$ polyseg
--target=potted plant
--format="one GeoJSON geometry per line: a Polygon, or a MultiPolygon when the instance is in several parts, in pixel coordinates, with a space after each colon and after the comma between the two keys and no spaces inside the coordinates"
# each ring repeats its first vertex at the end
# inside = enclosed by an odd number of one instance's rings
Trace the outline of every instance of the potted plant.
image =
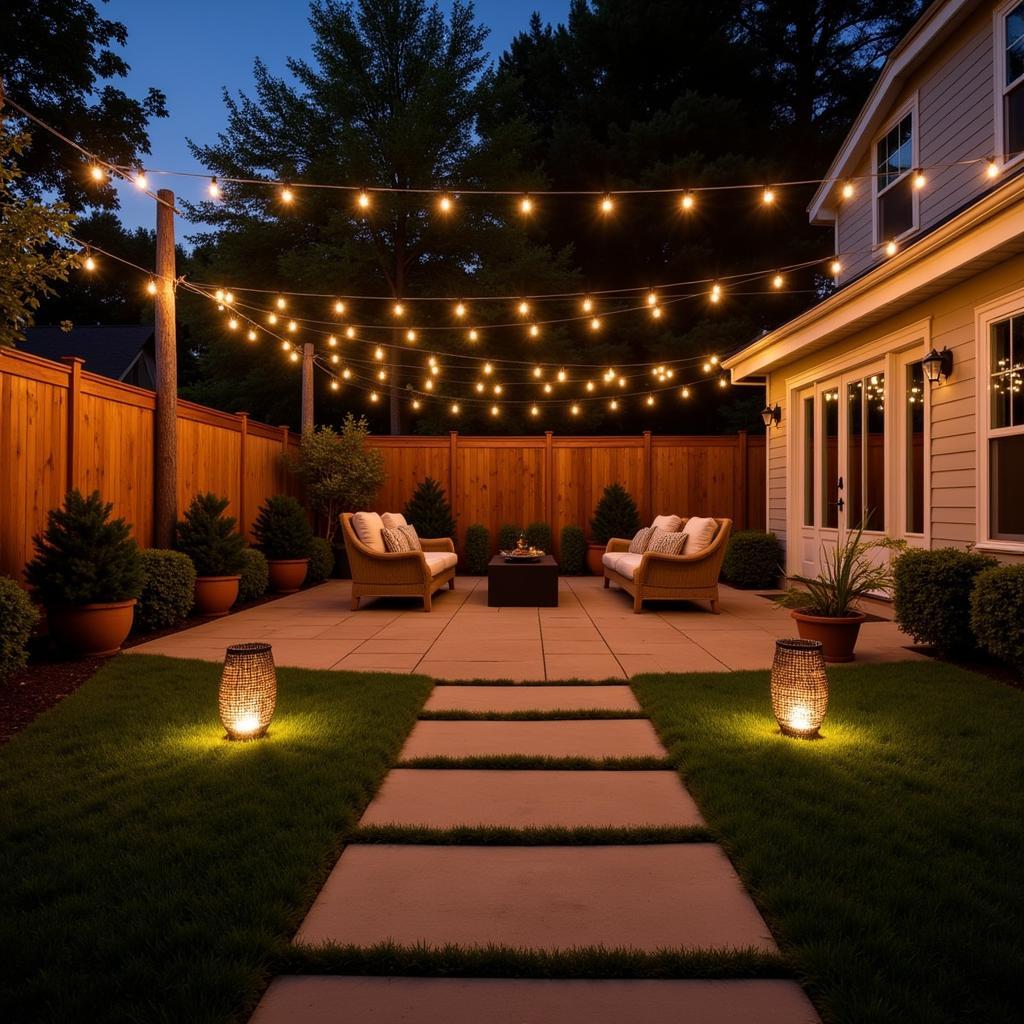
{"type": "Polygon", "coordinates": [[[229,501],[212,493],[204,493],[194,497],[182,520],[176,526],[176,548],[191,558],[196,571],[195,590],[195,609],[201,616],[218,617],[225,616],[238,597],[240,576],[244,563],[245,540],[238,532],[236,518],[224,514],[229,501]]]}
{"type": "Polygon", "coordinates": [[[26,579],[38,599],[46,606],[50,631],[57,641],[83,655],[106,656],[116,653],[131,629],[136,601],[144,583],[139,549],[124,518],[111,519],[112,504],[103,502],[97,490],[85,498],[77,489],[67,493],[63,507],[49,511],[46,530],[33,538],[37,554],[25,568],[26,579]]]}
{"type": "Polygon", "coordinates": [[[801,638],[822,642],[825,662],[847,662],[853,660],[855,647],[861,625],[868,617],[856,608],[856,603],[864,597],[891,590],[893,583],[892,569],[887,554],[881,563],[873,557],[879,550],[896,548],[900,545],[888,538],[870,542],[862,541],[863,525],[844,540],[837,538],[834,550],[822,549],[822,570],[817,577],[793,576],[793,581],[805,589],[790,588],[779,600],[782,605],[791,609],[801,638]]]}
{"type": "Polygon", "coordinates": [[[634,501],[623,485],[617,482],[605,487],[601,498],[595,507],[594,516],[590,522],[591,536],[587,545],[586,564],[590,572],[595,575],[601,575],[603,571],[602,558],[609,540],[614,537],[632,538],[640,527],[638,510],[634,501]]]}
{"type": "Polygon", "coordinates": [[[274,591],[284,594],[297,592],[306,577],[313,537],[312,531],[306,512],[295,498],[287,495],[276,495],[268,498],[261,507],[252,531],[256,541],[256,546],[267,557],[270,585],[274,591]]]}

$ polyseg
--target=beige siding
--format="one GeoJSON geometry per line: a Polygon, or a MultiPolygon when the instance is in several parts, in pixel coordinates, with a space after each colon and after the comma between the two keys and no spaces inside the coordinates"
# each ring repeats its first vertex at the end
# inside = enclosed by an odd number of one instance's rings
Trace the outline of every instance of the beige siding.
{"type": "Polygon", "coordinates": [[[866,156],[857,168],[857,190],[855,196],[843,204],[837,215],[837,233],[838,251],[844,267],[841,280],[849,280],[859,275],[872,266],[874,262],[872,204],[874,200],[871,180],[866,177],[872,172],[866,156]]]}
{"type": "MultiPolygon", "coordinates": [[[[786,474],[787,452],[787,426],[788,416],[784,414],[782,421],[768,430],[766,447],[768,500],[766,517],[768,530],[776,533],[780,540],[785,544],[787,531],[786,509],[787,491],[786,474]]],[[[769,391],[771,388],[771,380],[769,380],[769,391]]]]}

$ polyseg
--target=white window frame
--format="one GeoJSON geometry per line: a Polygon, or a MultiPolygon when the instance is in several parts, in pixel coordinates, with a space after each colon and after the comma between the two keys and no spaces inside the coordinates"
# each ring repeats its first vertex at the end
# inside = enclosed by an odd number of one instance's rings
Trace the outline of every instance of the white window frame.
{"type": "Polygon", "coordinates": [[[1024,314],[1024,287],[976,308],[977,452],[977,519],[976,532],[978,549],[995,553],[1024,554],[1024,541],[1013,541],[991,537],[989,484],[990,486],[990,438],[1018,435],[1024,433],[1024,425],[1017,427],[992,428],[989,401],[989,383],[991,375],[991,327],[996,322],[1024,314]]]}
{"type": "Polygon", "coordinates": [[[896,535],[905,539],[913,546],[931,547],[931,387],[925,377],[921,397],[924,413],[922,460],[923,468],[923,532],[912,532],[907,528],[908,510],[906,455],[909,439],[909,417],[907,412],[906,391],[909,384],[909,369],[912,364],[922,361],[929,350],[918,343],[912,347],[894,353],[892,359],[895,366],[894,380],[899,390],[900,402],[891,402],[895,416],[895,457],[891,485],[895,487],[896,535]]]}
{"type": "Polygon", "coordinates": [[[876,253],[890,241],[899,241],[908,237],[917,232],[920,227],[920,192],[912,187],[912,226],[894,238],[879,236],[879,226],[878,207],[880,196],[910,175],[920,166],[920,138],[919,96],[916,91],[885,124],[881,130],[873,137],[870,149],[869,165],[872,183],[872,231],[873,247],[876,253]],[[879,143],[908,113],[912,115],[911,139],[912,145],[911,166],[905,173],[880,191],[878,174],[877,147],[879,143]]]}
{"type": "MultiPolygon", "coordinates": [[[[1012,86],[1005,86],[1006,55],[1005,18],[1019,4],[1020,0],[1006,0],[993,11],[994,93],[995,159],[1002,169],[1016,167],[1024,158],[1024,151],[1009,159],[1005,158],[1006,144],[1005,117],[1005,96],[1012,86]]],[[[1013,85],[1019,85],[1022,79],[1018,78],[1013,85]]]]}

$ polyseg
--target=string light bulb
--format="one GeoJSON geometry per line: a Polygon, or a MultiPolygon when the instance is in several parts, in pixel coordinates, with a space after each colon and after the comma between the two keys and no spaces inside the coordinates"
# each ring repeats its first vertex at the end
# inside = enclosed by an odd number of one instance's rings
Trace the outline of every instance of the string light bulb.
{"type": "Polygon", "coordinates": [[[479,332],[474,328],[468,331],[467,337],[470,342],[474,342],[478,341],[479,337],[479,332]]]}
{"type": "Polygon", "coordinates": [[[720,300],[722,292],[720,284],[715,283],[711,289],[710,298],[710,302],[717,304],[720,300]]]}
{"type": "Polygon", "coordinates": [[[349,340],[356,338],[356,332],[354,327],[350,326],[346,328],[346,336],[349,340]]]}
{"type": "Polygon", "coordinates": [[[855,185],[850,181],[843,182],[841,189],[841,195],[844,200],[849,200],[853,198],[856,193],[855,185]]]}
{"type": "Polygon", "coordinates": [[[290,360],[293,362],[298,362],[300,358],[300,354],[294,350],[290,352],[290,360]]]}
{"type": "Polygon", "coordinates": [[[525,300],[521,300],[517,306],[517,311],[520,316],[525,316],[529,314],[530,310],[530,304],[525,300]]]}
{"type": "Polygon", "coordinates": [[[695,207],[695,196],[690,192],[685,192],[680,199],[680,206],[683,211],[689,212],[695,207]]]}
{"type": "Polygon", "coordinates": [[[278,309],[282,310],[286,308],[287,302],[285,298],[279,296],[276,300],[276,305],[278,309]]]}
{"type": "Polygon", "coordinates": [[[772,286],[777,290],[781,289],[784,284],[784,278],[782,274],[776,273],[772,279],[772,286]]]}
{"type": "Polygon", "coordinates": [[[574,404],[570,407],[570,411],[573,416],[578,415],[580,410],[578,404],[574,404]]]}
{"type": "Polygon", "coordinates": [[[239,326],[238,321],[236,318],[233,317],[229,319],[228,324],[229,329],[233,330],[237,330],[238,326],[239,326]]]}
{"type": "Polygon", "coordinates": [[[725,388],[729,385],[729,380],[726,374],[719,375],[718,383],[720,388],[725,388]]]}
{"type": "Polygon", "coordinates": [[[645,300],[648,307],[656,307],[658,303],[658,298],[657,293],[652,290],[647,293],[645,300]]]}
{"type": "Polygon", "coordinates": [[[543,371],[541,366],[536,366],[533,370],[533,376],[538,379],[542,377],[543,371]]]}
{"type": "Polygon", "coordinates": [[[379,397],[376,391],[371,391],[369,395],[369,400],[374,403],[378,403],[379,397]]]}
{"type": "Polygon", "coordinates": [[[655,399],[653,395],[648,395],[646,401],[646,405],[651,408],[655,403],[655,399]]]}
{"type": "Polygon", "coordinates": [[[535,417],[539,416],[540,409],[536,404],[531,407],[531,416],[535,417]]]}
{"type": "Polygon", "coordinates": [[[438,208],[442,214],[446,214],[450,213],[453,207],[453,200],[448,194],[442,194],[438,201],[438,208]]]}
{"type": "Polygon", "coordinates": [[[592,381],[587,381],[585,386],[586,392],[593,392],[595,387],[594,382],[592,381]]]}
{"type": "Polygon", "coordinates": [[[149,278],[146,288],[149,295],[155,295],[157,292],[157,286],[156,282],[153,278],[149,278]]]}
{"type": "Polygon", "coordinates": [[[145,190],[148,186],[148,179],[144,168],[140,167],[136,172],[133,179],[135,186],[141,190],[145,190]]]}
{"type": "Polygon", "coordinates": [[[499,416],[500,410],[498,405],[492,405],[491,410],[491,415],[495,417],[499,416]]]}
{"type": "Polygon", "coordinates": [[[496,384],[493,389],[493,393],[497,396],[503,394],[503,388],[501,384],[496,384]]]}
{"type": "Polygon", "coordinates": [[[762,194],[762,203],[765,205],[772,205],[775,201],[776,195],[773,189],[769,187],[763,189],[762,194]]]}
{"type": "Polygon", "coordinates": [[[417,340],[417,332],[413,329],[409,328],[406,333],[406,338],[407,342],[411,343],[415,343],[417,340]]]}
{"type": "Polygon", "coordinates": [[[83,265],[85,270],[91,272],[96,269],[96,263],[95,259],[92,255],[87,253],[83,265]]]}
{"type": "Polygon", "coordinates": [[[540,329],[538,324],[535,323],[530,326],[529,331],[530,336],[535,338],[539,336],[540,333],[540,329]]]}
{"type": "Polygon", "coordinates": [[[400,301],[393,304],[391,312],[393,316],[399,318],[403,316],[405,312],[405,307],[400,301]]]}
{"type": "Polygon", "coordinates": [[[602,325],[601,319],[597,317],[593,317],[590,321],[590,326],[591,330],[595,332],[600,330],[602,325]]]}
{"type": "Polygon", "coordinates": [[[829,269],[833,276],[838,276],[842,271],[842,262],[837,258],[831,261],[829,269]]]}
{"type": "Polygon", "coordinates": [[[89,173],[92,180],[97,183],[103,183],[106,179],[106,170],[98,164],[95,163],[90,166],[89,173]]]}
{"type": "Polygon", "coordinates": [[[257,333],[254,329],[250,329],[247,334],[247,337],[250,342],[255,342],[257,339],[257,333]]]}
{"type": "Polygon", "coordinates": [[[582,311],[585,313],[590,313],[593,309],[593,303],[592,299],[588,296],[583,299],[581,305],[582,311]]]}
{"type": "Polygon", "coordinates": [[[609,403],[609,407],[611,411],[617,411],[619,407],[618,399],[612,399],[609,403]]]}
{"type": "Polygon", "coordinates": [[[534,205],[533,201],[529,195],[525,195],[521,197],[518,206],[519,212],[524,215],[530,215],[534,209],[534,205]]]}
{"type": "Polygon", "coordinates": [[[482,368],[485,375],[491,375],[493,372],[493,367],[491,363],[487,361],[482,368]]]}
{"type": "Polygon", "coordinates": [[[687,400],[690,396],[690,389],[687,387],[683,387],[680,392],[680,397],[687,400]]]}
{"type": "Polygon", "coordinates": [[[337,365],[340,361],[340,356],[336,353],[332,353],[330,356],[330,360],[332,364],[337,365]]]}
{"type": "Polygon", "coordinates": [[[340,382],[336,379],[331,379],[330,386],[331,390],[336,391],[340,390],[340,382]]]}
{"type": "Polygon", "coordinates": [[[345,380],[351,379],[352,371],[347,367],[342,370],[342,375],[345,380]]]}
{"type": "Polygon", "coordinates": [[[650,311],[652,318],[656,320],[662,318],[662,308],[659,306],[653,306],[650,311]]]}
{"type": "Polygon", "coordinates": [[[894,256],[898,250],[897,243],[893,240],[889,240],[885,247],[885,252],[888,257],[894,256]]]}
{"type": "Polygon", "coordinates": [[[602,197],[599,208],[602,214],[609,215],[614,209],[614,200],[610,194],[606,194],[602,197]]]}
{"type": "Polygon", "coordinates": [[[374,354],[374,358],[379,361],[384,359],[384,350],[380,347],[376,347],[374,354]]]}
{"type": "Polygon", "coordinates": [[[216,176],[213,176],[208,186],[208,192],[211,197],[216,200],[222,198],[223,193],[216,176]]]}
{"type": "Polygon", "coordinates": [[[357,196],[357,205],[362,210],[368,210],[371,205],[371,200],[369,194],[364,190],[360,190],[357,196]]]}
{"type": "Polygon", "coordinates": [[[292,346],[290,342],[286,340],[281,340],[281,349],[286,352],[292,351],[292,346]]]}
{"type": "Polygon", "coordinates": [[[294,191],[288,186],[286,186],[281,189],[280,196],[281,201],[286,205],[292,203],[294,199],[294,191]]]}
{"type": "Polygon", "coordinates": [[[450,410],[451,414],[456,415],[460,414],[460,407],[458,403],[451,403],[450,410]]]}
{"type": "Polygon", "coordinates": [[[485,386],[483,382],[478,381],[475,385],[475,390],[479,393],[483,393],[485,389],[485,386]]]}
{"type": "Polygon", "coordinates": [[[336,300],[334,307],[335,314],[340,315],[344,314],[346,307],[344,302],[340,300],[336,300]]]}
{"type": "Polygon", "coordinates": [[[454,315],[458,318],[463,318],[466,314],[467,310],[465,305],[461,300],[454,306],[454,315]]]}
{"type": "Polygon", "coordinates": [[[412,403],[412,410],[419,410],[421,406],[419,399],[414,399],[412,403]]]}
{"type": "Polygon", "coordinates": [[[989,158],[986,163],[985,173],[988,179],[992,180],[999,176],[999,168],[998,164],[994,158],[989,158]]]}
{"type": "Polygon", "coordinates": [[[287,330],[291,333],[296,333],[298,329],[298,323],[294,320],[290,320],[287,326],[287,330]]]}
{"type": "Polygon", "coordinates": [[[719,357],[716,355],[712,355],[709,360],[710,364],[713,366],[717,366],[719,363],[719,357]]]}
{"type": "Polygon", "coordinates": [[[563,382],[567,379],[567,375],[565,369],[560,369],[557,373],[557,379],[559,382],[563,382]]]}
{"type": "Polygon", "coordinates": [[[620,388],[624,388],[627,386],[628,382],[627,378],[621,375],[618,379],[618,384],[620,388]]]}
{"type": "Polygon", "coordinates": [[[277,323],[278,319],[276,313],[270,312],[267,317],[267,322],[272,326],[277,323]]]}
{"type": "Polygon", "coordinates": [[[223,301],[227,304],[230,305],[234,303],[234,296],[232,292],[228,291],[224,293],[224,297],[223,301]]]}

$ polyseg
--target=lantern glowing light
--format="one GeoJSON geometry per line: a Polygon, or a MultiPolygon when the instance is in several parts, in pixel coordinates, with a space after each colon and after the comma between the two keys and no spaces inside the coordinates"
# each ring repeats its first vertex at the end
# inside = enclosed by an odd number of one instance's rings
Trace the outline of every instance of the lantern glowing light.
{"type": "Polygon", "coordinates": [[[796,639],[778,639],[771,674],[771,696],[773,712],[783,735],[808,739],[818,737],[820,726],[826,714],[829,694],[828,680],[820,641],[796,639]]]}
{"type": "Polygon", "coordinates": [[[218,702],[219,716],[230,740],[253,740],[266,734],[276,706],[276,675],[271,645],[267,643],[242,643],[227,647],[220,685],[218,702]]]}

